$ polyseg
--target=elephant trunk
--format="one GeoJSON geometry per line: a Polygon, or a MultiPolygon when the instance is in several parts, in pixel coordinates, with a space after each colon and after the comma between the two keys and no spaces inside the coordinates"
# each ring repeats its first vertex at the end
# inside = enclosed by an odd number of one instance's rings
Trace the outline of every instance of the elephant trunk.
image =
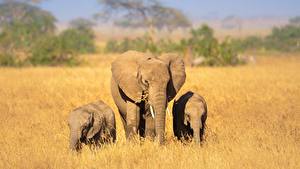
{"type": "Polygon", "coordinates": [[[201,124],[200,119],[195,119],[197,120],[192,120],[191,122],[191,126],[193,130],[193,138],[196,143],[200,143],[201,140],[200,135],[200,129],[202,126],[202,122],[201,124]]]}
{"type": "Polygon", "coordinates": [[[158,90],[153,90],[153,92],[151,92],[150,91],[149,96],[153,96],[148,98],[150,99],[150,104],[154,107],[155,117],[155,127],[156,137],[157,141],[161,144],[163,144],[164,140],[165,129],[166,107],[167,103],[166,96],[166,90],[161,88],[158,90]]]}
{"type": "Polygon", "coordinates": [[[78,131],[75,129],[71,129],[70,136],[69,148],[74,151],[78,151],[79,147],[79,141],[80,137],[78,135],[78,131]]]}

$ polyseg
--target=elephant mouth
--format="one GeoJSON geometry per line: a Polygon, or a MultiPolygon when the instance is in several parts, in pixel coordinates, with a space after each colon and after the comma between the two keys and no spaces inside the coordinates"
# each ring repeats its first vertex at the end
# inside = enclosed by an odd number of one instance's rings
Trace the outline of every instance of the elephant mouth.
{"type": "Polygon", "coordinates": [[[142,91],[141,101],[144,101],[145,105],[145,112],[144,117],[149,117],[151,115],[152,118],[155,118],[155,113],[153,105],[152,106],[149,102],[149,90],[147,89],[142,91]]]}
{"type": "Polygon", "coordinates": [[[149,91],[147,90],[143,90],[142,93],[141,97],[141,101],[145,101],[145,103],[148,103],[149,93],[149,91]]]}

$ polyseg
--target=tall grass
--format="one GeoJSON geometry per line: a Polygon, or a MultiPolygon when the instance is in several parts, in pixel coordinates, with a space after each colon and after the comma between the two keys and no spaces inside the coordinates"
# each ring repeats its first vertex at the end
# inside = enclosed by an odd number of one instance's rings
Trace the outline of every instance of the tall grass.
{"type": "Polygon", "coordinates": [[[110,65],[108,61],[92,67],[62,68],[49,68],[45,67],[29,68],[0,68],[0,137],[0,168],[126,168],[243,168],[300,168],[300,138],[300,90],[299,57],[270,57],[257,60],[259,64],[237,67],[203,68],[187,68],[187,80],[179,94],[192,90],[201,94],[206,99],[208,106],[208,113],[206,140],[202,146],[191,144],[185,145],[175,140],[172,131],[172,117],[167,114],[166,131],[166,145],[159,146],[150,141],[139,141],[131,143],[126,142],[124,133],[120,119],[110,93],[110,65]],[[117,117],[117,143],[113,145],[107,145],[97,150],[90,150],[86,145],[82,153],[77,155],[72,153],[68,150],[68,139],[69,133],[66,119],[69,111],[76,107],[98,99],[101,99],[113,108],[117,117]]]}

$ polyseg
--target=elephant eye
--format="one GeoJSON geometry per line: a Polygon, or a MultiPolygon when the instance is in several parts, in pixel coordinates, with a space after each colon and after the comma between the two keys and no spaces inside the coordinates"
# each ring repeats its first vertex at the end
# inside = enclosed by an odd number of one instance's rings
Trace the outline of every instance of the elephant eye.
{"type": "Polygon", "coordinates": [[[147,86],[149,86],[149,82],[147,80],[143,80],[143,84],[147,86]]]}

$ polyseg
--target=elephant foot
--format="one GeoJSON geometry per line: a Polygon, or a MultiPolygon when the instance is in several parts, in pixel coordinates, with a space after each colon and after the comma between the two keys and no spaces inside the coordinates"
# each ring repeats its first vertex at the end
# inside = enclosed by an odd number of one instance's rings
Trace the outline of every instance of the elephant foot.
{"type": "Polygon", "coordinates": [[[155,137],[155,130],[149,129],[148,128],[145,132],[145,134],[146,138],[147,138],[153,141],[155,137]]]}
{"type": "Polygon", "coordinates": [[[159,144],[160,145],[164,145],[165,144],[164,137],[156,136],[155,138],[155,142],[159,144]]]}

